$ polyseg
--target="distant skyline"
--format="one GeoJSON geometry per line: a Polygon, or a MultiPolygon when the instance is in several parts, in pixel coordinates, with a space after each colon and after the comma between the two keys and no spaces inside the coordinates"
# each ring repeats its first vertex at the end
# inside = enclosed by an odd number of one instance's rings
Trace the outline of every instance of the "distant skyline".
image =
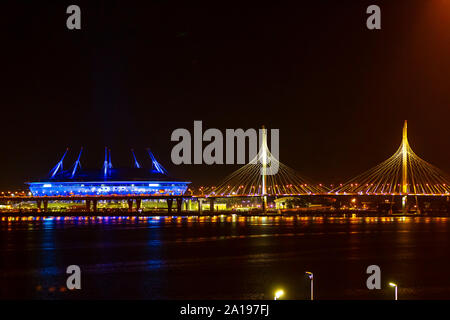
{"type": "Polygon", "coordinates": [[[236,2],[221,6],[210,2],[203,5],[162,1],[134,4],[124,1],[78,1],[82,14],[82,30],[69,32],[65,26],[67,2],[28,2],[6,1],[1,18],[7,27],[1,55],[3,62],[1,86],[2,123],[0,127],[3,154],[0,158],[0,189],[25,188],[24,181],[46,175],[59,160],[67,146],[72,149],[65,162],[66,167],[74,162],[80,147],[84,147],[81,166],[101,168],[105,145],[112,149],[112,160],[115,166],[133,165],[130,149],[143,150],[148,146],[169,173],[199,184],[216,184],[240,166],[175,165],[170,162],[170,152],[175,143],[170,141],[171,132],[179,127],[193,131],[193,120],[202,120],[205,128],[280,128],[280,161],[318,183],[342,183],[393,155],[401,142],[403,121],[408,119],[408,134],[411,147],[422,158],[450,174],[450,143],[448,129],[450,113],[450,2],[445,0],[345,1],[323,0],[280,5],[274,3],[257,6],[236,2]],[[370,31],[366,27],[366,7],[378,3],[382,12],[382,29],[370,31]]]}

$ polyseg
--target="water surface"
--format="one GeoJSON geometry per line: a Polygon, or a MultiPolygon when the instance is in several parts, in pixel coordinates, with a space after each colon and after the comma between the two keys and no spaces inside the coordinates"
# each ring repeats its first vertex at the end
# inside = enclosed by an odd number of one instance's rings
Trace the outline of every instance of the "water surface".
{"type": "Polygon", "coordinates": [[[315,276],[315,295],[317,299],[392,299],[393,293],[386,283],[393,280],[399,284],[399,299],[450,299],[450,220],[446,218],[352,218],[232,217],[127,217],[94,217],[30,219],[7,218],[0,222],[0,298],[5,299],[271,299],[275,288],[283,288],[288,299],[309,299],[309,281],[305,276],[304,271],[313,271],[315,276]],[[82,290],[66,291],[66,267],[73,264],[80,265],[82,272],[82,290]],[[382,272],[382,290],[368,290],[365,285],[367,277],[366,267],[373,264],[379,265],[382,272]]]}

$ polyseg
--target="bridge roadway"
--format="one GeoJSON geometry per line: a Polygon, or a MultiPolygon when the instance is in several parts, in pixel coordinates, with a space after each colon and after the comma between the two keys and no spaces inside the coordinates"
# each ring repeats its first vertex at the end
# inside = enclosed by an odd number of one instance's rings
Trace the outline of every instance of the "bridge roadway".
{"type": "MultiPolygon", "coordinates": [[[[199,195],[74,195],[68,196],[61,195],[57,196],[0,196],[0,203],[16,203],[28,201],[36,202],[38,210],[46,213],[49,201],[85,201],[85,210],[88,212],[97,212],[97,207],[98,201],[111,200],[126,200],[128,204],[128,208],[129,212],[138,211],[140,210],[142,200],[167,200],[168,214],[172,213],[174,200],[175,200],[177,213],[181,213],[183,200],[191,200],[198,201],[201,205],[206,199],[210,204],[211,212],[215,212],[214,205],[215,200],[219,199],[242,198],[261,198],[261,195],[235,195],[221,196],[215,195],[211,196],[199,195]]],[[[354,193],[322,193],[318,194],[291,194],[267,195],[270,197],[293,197],[316,196],[402,196],[406,194],[397,193],[393,194],[383,193],[366,194],[354,193]]],[[[407,196],[435,196],[437,197],[446,196],[448,201],[449,193],[444,194],[407,194],[407,196]]],[[[198,208],[199,213],[203,212],[200,204],[198,208]]],[[[263,200],[263,207],[265,203],[263,200]]]]}
{"type": "MultiPolygon", "coordinates": [[[[129,195],[67,195],[45,196],[0,196],[0,201],[11,201],[15,202],[47,200],[48,201],[55,201],[59,200],[66,201],[105,200],[127,200],[129,199],[136,200],[176,199],[216,199],[239,198],[261,198],[263,195],[249,194],[227,195],[174,195],[160,194],[162,195],[147,194],[129,195]]],[[[326,192],[324,193],[298,194],[267,194],[266,197],[293,197],[316,196],[450,196],[450,193],[434,194],[416,193],[418,194],[410,193],[406,194],[402,193],[351,193],[343,192],[345,193],[326,192]]]]}

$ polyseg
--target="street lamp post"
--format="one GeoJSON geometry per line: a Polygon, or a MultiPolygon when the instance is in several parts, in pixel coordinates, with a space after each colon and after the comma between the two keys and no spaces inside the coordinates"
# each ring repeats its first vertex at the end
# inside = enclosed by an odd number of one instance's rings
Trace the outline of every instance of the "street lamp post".
{"type": "Polygon", "coordinates": [[[314,296],[313,291],[314,293],[314,287],[313,283],[314,279],[313,274],[312,272],[307,272],[309,271],[305,272],[308,276],[310,280],[310,300],[314,300],[314,296]]]}
{"type": "Polygon", "coordinates": [[[392,282],[391,282],[388,284],[392,287],[394,287],[395,299],[396,300],[398,300],[398,285],[392,282]]]}

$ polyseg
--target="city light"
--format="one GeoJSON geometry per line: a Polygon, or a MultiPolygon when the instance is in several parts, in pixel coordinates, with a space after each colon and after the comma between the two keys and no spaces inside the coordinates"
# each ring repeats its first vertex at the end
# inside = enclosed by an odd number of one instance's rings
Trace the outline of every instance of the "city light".
{"type": "Polygon", "coordinates": [[[390,282],[389,285],[394,288],[394,300],[398,300],[398,285],[396,283],[390,282]]]}
{"type": "Polygon", "coordinates": [[[305,273],[307,274],[309,279],[310,279],[310,300],[314,300],[314,276],[312,272],[306,271],[305,273]]]}
{"type": "Polygon", "coordinates": [[[284,295],[284,291],[280,289],[276,291],[274,296],[274,300],[277,300],[284,295]]]}

